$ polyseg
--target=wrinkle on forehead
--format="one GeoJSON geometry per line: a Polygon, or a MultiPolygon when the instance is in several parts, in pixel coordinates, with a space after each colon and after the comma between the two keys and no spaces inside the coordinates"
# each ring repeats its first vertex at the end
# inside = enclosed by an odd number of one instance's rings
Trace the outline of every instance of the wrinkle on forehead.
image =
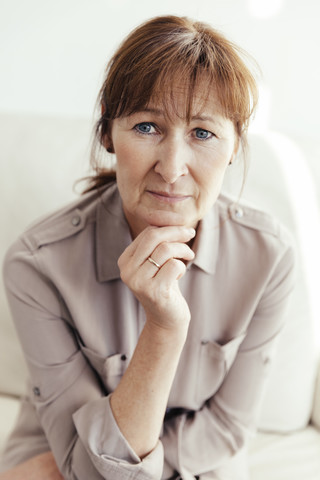
{"type": "Polygon", "coordinates": [[[188,83],[184,85],[178,84],[172,85],[167,88],[163,88],[155,91],[143,111],[149,111],[157,115],[162,115],[171,120],[175,117],[186,120],[189,124],[191,120],[200,120],[215,119],[224,117],[221,105],[218,99],[217,93],[212,85],[204,80],[192,89],[188,83]]]}

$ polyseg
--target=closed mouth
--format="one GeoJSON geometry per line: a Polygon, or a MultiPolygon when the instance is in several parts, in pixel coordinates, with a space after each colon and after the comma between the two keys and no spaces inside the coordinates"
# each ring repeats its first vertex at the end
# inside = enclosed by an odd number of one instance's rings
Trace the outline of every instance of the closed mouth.
{"type": "Polygon", "coordinates": [[[166,203],[173,203],[180,202],[189,198],[190,198],[190,195],[186,195],[178,193],[171,193],[163,191],[159,191],[147,190],[148,193],[154,197],[166,203]]]}

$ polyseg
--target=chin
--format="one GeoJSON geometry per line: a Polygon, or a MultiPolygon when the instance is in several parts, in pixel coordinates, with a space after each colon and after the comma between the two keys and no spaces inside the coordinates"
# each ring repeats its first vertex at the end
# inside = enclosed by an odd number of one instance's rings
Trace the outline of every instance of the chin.
{"type": "Polygon", "coordinates": [[[152,226],[162,227],[163,226],[193,226],[198,223],[194,221],[189,215],[184,215],[180,213],[167,211],[153,211],[148,217],[148,224],[152,226]]]}

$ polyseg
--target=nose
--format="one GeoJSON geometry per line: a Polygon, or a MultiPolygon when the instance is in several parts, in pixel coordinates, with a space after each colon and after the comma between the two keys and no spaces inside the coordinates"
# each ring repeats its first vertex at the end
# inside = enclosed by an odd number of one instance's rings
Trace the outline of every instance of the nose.
{"type": "Polygon", "coordinates": [[[164,139],[159,146],[157,154],[158,157],[154,169],[156,173],[160,174],[164,181],[169,184],[175,183],[179,177],[184,176],[188,173],[188,158],[190,153],[186,144],[185,146],[184,139],[179,138],[164,139]]]}

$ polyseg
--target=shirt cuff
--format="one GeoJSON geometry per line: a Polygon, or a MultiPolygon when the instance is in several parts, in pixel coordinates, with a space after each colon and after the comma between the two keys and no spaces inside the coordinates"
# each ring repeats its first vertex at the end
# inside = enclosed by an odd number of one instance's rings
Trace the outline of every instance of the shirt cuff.
{"type": "Polygon", "coordinates": [[[155,448],[146,456],[141,460],[131,447],[121,432],[113,415],[110,403],[110,396],[108,396],[89,403],[81,407],[73,416],[74,423],[80,439],[88,453],[92,462],[97,470],[105,479],[120,480],[131,480],[135,479],[148,480],[160,480],[162,475],[164,456],[162,443],[159,441],[155,448]]]}

